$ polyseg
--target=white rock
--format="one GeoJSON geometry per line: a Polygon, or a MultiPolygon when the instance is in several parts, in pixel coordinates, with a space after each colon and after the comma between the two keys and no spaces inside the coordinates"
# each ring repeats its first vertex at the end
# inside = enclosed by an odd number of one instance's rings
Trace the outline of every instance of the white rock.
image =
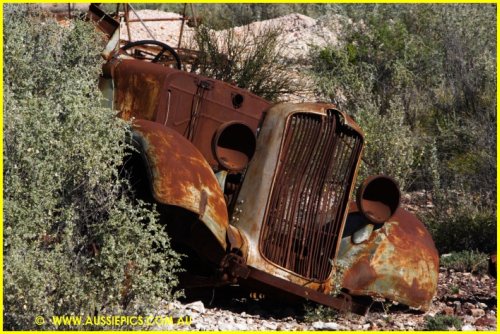
{"type": "Polygon", "coordinates": [[[247,325],[243,323],[238,323],[234,324],[234,329],[240,331],[245,331],[249,329],[247,325]]]}
{"type": "Polygon", "coordinates": [[[465,324],[467,325],[462,326],[461,330],[464,331],[476,331],[476,328],[473,326],[469,324],[465,324]]]}
{"type": "Polygon", "coordinates": [[[198,301],[188,304],[185,305],[185,309],[188,309],[193,310],[199,313],[205,313],[205,308],[203,302],[199,301],[198,301]]]}
{"type": "Polygon", "coordinates": [[[233,323],[220,322],[218,326],[218,330],[223,331],[227,331],[236,329],[235,328],[235,324],[233,323]]]}
{"type": "Polygon", "coordinates": [[[319,330],[323,329],[323,327],[324,323],[321,321],[317,321],[312,323],[313,328],[319,330]]]}
{"type": "Polygon", "coordinates": [[[263,324],[266,329],[275,330],[277,329],[277,325],[276,323],[266,322],[263,324]]]}
{"type": "Polygon", "coordinates": [[[313,328],[317,330],[337,330],[341,329],[341,326],[338,324],[334,322],[326,322],[318,321],[312,323],[313,328]]]}
{"type": "Polygon", "coordinates": [[[342,326],[334,322],[328,322],[324,323],[324,328],[327,330],[337,330],[342,329],[342,326]]]}

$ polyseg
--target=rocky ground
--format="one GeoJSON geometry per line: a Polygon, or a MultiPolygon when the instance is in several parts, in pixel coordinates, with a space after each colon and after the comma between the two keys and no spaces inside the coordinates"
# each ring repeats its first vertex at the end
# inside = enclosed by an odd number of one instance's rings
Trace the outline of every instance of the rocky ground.
{"type": "Polygon", "coordinates": [[[496,330],[497,307],[496,290],[496,280],[486,274],[476,276],[469,273],[464,273],[448,271],[442,267],[439,276],[439,287],[430,309],[425,313],[409,309],[405,307],[386,302],[375,302],[367,316],[340,313],[333,311],[325,311],[315,314],[312,310],[314,305],[285,305],[278,302],[256,301],[244,298],[216,298],[214,303],[198,301],[183,303],[166,304],[159,314],[164,315],[172,315],[174,319],[187,316],[191,318],[191,324],[162,326],[156,329],[179,330],[278,330],[292,331],[313,330],[424,330],[428,317],[434,317],[438,315],[447,315],[454,316],[460,319],[462,323],[461,330],[496,330]]]}

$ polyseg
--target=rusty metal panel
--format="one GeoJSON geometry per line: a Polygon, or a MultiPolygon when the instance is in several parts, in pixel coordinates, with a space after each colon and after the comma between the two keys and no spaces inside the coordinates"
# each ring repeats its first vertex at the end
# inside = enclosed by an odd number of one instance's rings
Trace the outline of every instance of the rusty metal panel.
{"type": "Polygon", "coordinates": [[[181,134],[194,144],[203,155],[211,167],[216,170],[223,169],[224,164],[219,161],[215,153],[214,141],[217,134],[220,129],[236,122],[245,126],[255,134],[263,112],[270,106],[269,102],[251,93],[228,84],[152,63],[133,59],[125,59],[121,56],[110,61],[105,67],[105,74],[113,78],[114,86],[114,98],[115,108],[120,111],[120,117],[127,119],[133,118],[150,120],[171,128],[181,134]]]}
{"type": "Polygon", "coordinates": [[[169,69],[149,63],[136,60],[116,59],[110,63],[109,70],[113,76],[115,93],[115,108],[120,111],[120,117],[127,119],[135,118],[153,121],[155,119],[158,106],[163,97],[162,94],[162,87],[169,69]]]}
{"type": "Polygon", "coordinates": [[[217,131],[228,124],[238,122],[245,125],[255,134],[263,112],[270,106],[269,102],[249,92],[216,80],[206,78],[190,73],[179,72],[170,74],[164,91],[168,94],[167,104],[158,109],[158,121],[173,128],[191,141],[202,153],[214,169],[224,169],[214,153],[214,141],[217,131]],[[241,103],[235,103],[235,97],[239,97],[241,103]]]}
{"type": "MultiPolygon", "coordinates": [[[[425,227],[415,216],[403,209],[399,208],[391,219],[372,231],[366,240],[358,243],[353,240],[354,234],[348,233],[343,237],[337,261],[344,264],[346,268],[343,278],[343,285],[351,294],[385,298],[424,310],[428,308],[436,291],[437,285],[439,265],[439,256],[432,239],[425,227]]],[[[367,224],[363,220],[355,205],[352,205],[355,211],[351,213],[346,224],[367,224]]],[[[345,230],[349,230],[348,225],[345,230]]]]}
{"type": "Polygon", "coordinates": [[[299,113],[293,114],[288,121],[280,156],[280,164],[277,172],[266,219],[264,223],[260,245],[263,255],[271,261],[304,277],[319,281],[325,281],[331,273],[335,250],[354,174],[362,147],[362,141],[359,134],[341,124],[339,114],[329,109],[326,115],[299,113]]]}
{"type": "Polygon", "coordinates": [[[105,33],[110,38],[120,26],[120,23],[112,17],[104,12],[101,8],[94,4],[91,4],[87,13],[87,19],[93,21],[101,31],[105,33]]]}
{"type": "Polygon", "coordinates": [[[344,311],[350,311],[362,315],[366,315],[370,307],[370,303],[364,304],[354,301],[349,295],[342,293],[337,296],[334,296],[315,289],[310,286],[301,286],[290,282],[254,268],[250,268],[249,277],[265,284],[279,289],[303,298],[314,301],[333,308],[344,311]]]}
{"type": "Polygon", "coordinates": [[[135,120],[133,124],[134,138],[140,146],[150,170],[150,177],[152,184],[152,190],[155,200],[161,203],[181,207],[198,214],[199,218],[210,230],[218,240],[222,248],[226,250],[226,231],[228,227],[228,219],[226,205],[222,191],[214,174],[202,155],[192,144],[179,134],[172,130],[165,127],[160,124],[144,120],[135,120]]]}

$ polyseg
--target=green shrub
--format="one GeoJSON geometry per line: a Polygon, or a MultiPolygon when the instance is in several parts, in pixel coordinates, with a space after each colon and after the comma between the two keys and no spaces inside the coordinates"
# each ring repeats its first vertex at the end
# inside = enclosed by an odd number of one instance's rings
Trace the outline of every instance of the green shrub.
{"type": "Polygon", "coordinates": [[[170,300],[177,297],[173,290],[177,283],[176,273],[179,269],[179,256],[170,249],[169,240],[154,210],[141,203],[133,203],[128,194],[127,182],[117,177],[127,146],[128,124],[116,118],[113,111],[99,107],[101,96],[96,86],[101,64],[99,39],[93,27],[82,21],[72,22],[70,29],[62,27],[30,6],[11,5],[4,7],[4,251],[4,328],[22,330],[55,328],[48,320],[52,315],[96,315],[143,314],[163,299],[170,300]],[[45,326],[36,326],[33,320],[39,315],[46,318],[45,326]]]}
{"type": "Polygon", "coordinates": [[[475,197],[465,193],[458,193],[454,191],[450,191],[439,195],[435,199],[435,206],[432,211],[424,215],[422,220],[426,223],[431,233],[437,248],[441,254],[465,250],[489,253],[496,249],[496,207],[482,204],[487,201],[480,196],[475,197]]]}
{"type": "Polygon", "coordinates": [[[403,190],[420,186],[425,183],[438,184],[439,176],[435,173],[437,161],[435,160],[434,141],[425,134],[416,132],[412,126],[413,115],[420,104],[415,101],[413,91],[420,83],[416,80],[413,57],[422,58],[418,50],[420,43],[419,38],[409,38],[409,34],[402,21],[385,22],[380,16],[369,16],[368,25],[356,24],[345,24],[340,45],[313,49],[311,56],[313,75],[316,79],[318,94],[324,98],[333,102],[353,116],[366,134],[366,148],[364,154],[364,163],[360,172],[361,180],[369,175],[384,173],[395,178],[403,190]],[[400,44],[402,40],[408,41],[408,45],[400,44]],[[384,47],[374,49],[373,44],[384,47]]]}
{"type": "Polygon", "coordinates": [[[340,313],[337,309],[329,308],[331,307],[321,305],[314,303],[304,303],[304,313],[303,317],[305,322],[312,323],[318,321],[326,322],[331,321],[337,319],[340,313]]]}
{"type": "Polygon", "coordinates": [[[360,179],[365,179],[368,175],[381,174],[390,175],[396,179],[402,189],[406,189],[411,181],[411,177],[416,159],[417,149],[417,142],[410,129],[404,122],[404,113],[399,101],[394,101],[387,115],[381,115],[376,108],[368,105],[358,113],[356,118],[365,133],[365,139],[366,147],[364,153],[364,162],[360,174],[360,179]]]}
{"type": "Polygon", "coordinates": [[[353,23],[343,25],[338,44],[314,50],[311,55],[312,73],[316,79],[318,92],[323,98],[334,102],[357,119],[367,133],[367,171],[387,169],[408,189],[462,189],[471,194],[487,192],[491,195],[483,204],[490,205],[495,202],[496,184],[496,125],[495,36],[496,8],[489,5],[355,5],[343,7],[353,23]],[[398,146],[407,147],[406,156],[402,156],[398,146]],[[390,153],[392,147],[397,149],[390,153]]]}
{"type": "Polygon", "coordinates": [[[456,330],[460,330],[462,327],[462,321],[458,317],[445,315],[439,315],[439,314],[433,317],[427,316],[425,319],[424,330],[435,331],[456,330]]]}
{"type": "Polygon", "coordinates": [[[441,256],[440,265],[448,269],[452,269],[456,271],[465,272],[469,272],[481,274],[487,273],[488,269],[488,256],[487,254],[475,251],[463,250],[465,251],[453,252],[445,256],[441,256]]]}

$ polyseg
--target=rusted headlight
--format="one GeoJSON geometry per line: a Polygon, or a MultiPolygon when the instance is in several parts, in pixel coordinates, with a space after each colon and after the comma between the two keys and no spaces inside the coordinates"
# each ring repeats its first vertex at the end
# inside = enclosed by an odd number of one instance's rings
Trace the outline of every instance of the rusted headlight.
{"type": "Polygon", "coordinates": [[[248,125],[238,122],[229,122],[222,125],[217,131],[214,137],[213,144],[213,148],[217,161],[225,168],[231,171],[240,171],[244,169],[253,156],[256,148],[256,138],[254,133],[248,125]]]}
{"type": "Polygon", "coordinates": [[[384,175],[369,176],[359,188],[357,194],[357,202],[360,212],[370,221],[376,224],[382,224],[391,218],[399,207],[400,201],[400,190],[394,179],[384,175]]]}

